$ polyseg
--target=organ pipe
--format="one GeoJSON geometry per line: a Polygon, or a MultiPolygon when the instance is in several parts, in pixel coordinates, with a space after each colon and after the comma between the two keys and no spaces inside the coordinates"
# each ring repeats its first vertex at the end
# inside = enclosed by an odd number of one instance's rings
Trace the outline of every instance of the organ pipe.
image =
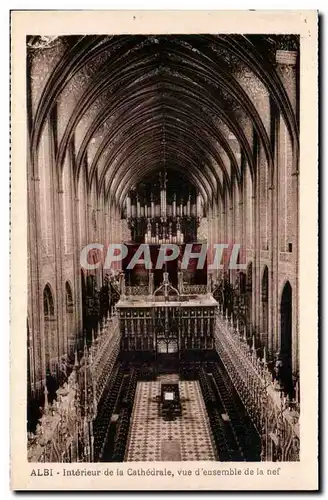
{"type": "Polygon", "coordinates": [[[196,215],[197,217],[201,217],[201,200],[199,192],[197,195],[196,206],[196,215]]]}
{"type": "Polygon", "coordinates": [[[128,194],[126,202],[127,214],[127,218],[131,218],[132,214],[131,209],[131,198],[128,194]]]}
{"type": "Polygon", "coordinates": [[[142,234],[146,243],[171,243],[184,244],[184,234],[188,235],[187,241],[195,237],[195,229],[197,224],[199,224],[203,211],[203,202],[200,193],[196,194],[192,189],[188,189],[185,197],[181,191],[178,193],[167,190],[167,178],[165,172],[159,176],[159,184],[142,185],[142,191],[131,192],[127,195],[125,205],[128,222],[134,238],[138,241],[142,234]],[[196,218],[197,216],[198,220],[191,221],[190,218],[196,218]],[[158,186],[156,194],[153,187],[158,186]],[[157,222],[159,227],[155,226],[157,222]]]}
{"type": "Polygon", "coordinates": [[[187,202],[187,214],[186,214],[189,218],[191,214],[191,198],[190,194],[189,194],[187,202]]]}
{"type": "Polygon", "coordinates": [[[141,207],[139,198],[137,198],[137,217],[139,218],[141,215],[141,207]]]}
{"type": "Polygon", "coordinates": [[[172,212],[173,217],[176,217],[176,194],[174,194],[173,197],[172,212]]]}

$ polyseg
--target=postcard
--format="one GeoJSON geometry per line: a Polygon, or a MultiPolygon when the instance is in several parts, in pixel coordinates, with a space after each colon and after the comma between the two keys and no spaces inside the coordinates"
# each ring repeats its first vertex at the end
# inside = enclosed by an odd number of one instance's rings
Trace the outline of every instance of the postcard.
{"type": "Polygon", "coordinates": [[[11,489],[16,490],[211,490],[318,490],[318,15],[317,11],[23,11],[11,11],[11,489]]]}

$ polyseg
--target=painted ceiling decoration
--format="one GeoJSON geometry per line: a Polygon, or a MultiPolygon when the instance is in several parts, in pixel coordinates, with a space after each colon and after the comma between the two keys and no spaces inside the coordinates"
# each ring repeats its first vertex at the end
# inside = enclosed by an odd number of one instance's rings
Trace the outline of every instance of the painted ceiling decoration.
{"type": "Polygon", "coordinates": [[[82,169],[86,169],[89,190],[93,183],[109,197],[110,202],[122,206],[128,191],[145,177],[159,170],[163,164],[163,129],[165,134],[165,160],[172,170],[184,172],[201,193],[206,202],[232,192],[234,183],[241,183],[244,168],[249,168],[252,178],[255,174],[254,142],[261,145],[270,172],[274,166],[273,148],[265,117],[254,98],[254,91],[265,93],[267,101],[284,117],[297,158],[298,152],[298,120],[275,65],[275,54],[278,49],[298,50],[296,36],[167,35],[153,36],[126,36],[29,37],[27,44],[27,65],[32,68],[34,59],[42,57],[43,51],[54,53],[52,68],[27,90],[33,112],[29,118],[31,163],[35,164],[42,133],[47,120],[58,120],[55,159],[58,169],[62,168],[68,151],[74,152],[74,172],[77,183],[82,169]],[[252,77],[240,82],[240,72],[252,77]]]}

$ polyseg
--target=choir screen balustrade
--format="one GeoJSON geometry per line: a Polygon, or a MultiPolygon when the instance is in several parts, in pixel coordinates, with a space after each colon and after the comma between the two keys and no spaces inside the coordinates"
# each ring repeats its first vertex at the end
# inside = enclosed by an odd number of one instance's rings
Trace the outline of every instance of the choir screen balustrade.
{"type": "Polygon", "coordinates": [[[93,423],[98,411],[98,404],[109,381],[119,352],[120,338],[119,323],[115,314],[99,324],[98,332],[93,332],[93,338],[90,346],[84,345],[80,360],[77,351],[75,355],[75,365],[65,384],[57,390],[57,398],[49,405],[48,398],[48,392],[45,385],[45,401],[43,414],[37,426],[35,434],[29,433],[28,438],[28,460],[32,462],[89,462],[94,461],[94,440],[93,423]]]}
{"type": "MultiPolygon", "coordinates": [[[[153,303],[132,309],[126,300],[123,305],[119,303],[114,315],[106,319],[93,334],[90,347],[85,344],[80,358],[75,354],[75,365],[65,384],[57,392],[57,400],[49,405],[46,389],[44,412],[35,434],[30,434],[28,444],[28,459],[32,462],[90,462],[104,459],[111,425],[119,395],[123,389],[126,397],[117,429],[123,437],[119,445],[114,443],[114,456],[123,461],[125,441],[128,431],[137,378],[137,374],[132,371],[125,373],[118,361],[119,351],[123,348],[134,350],[145,348],[170,353],[185,349],[216,349],[225,372],[215,362],[210,376],[223,404],[223,410],[234,420],[234,426],[231,430],[236,443],[246,450],[241,424],[232,402],[229,386],[230,380],[259,436],[261,444],[261,461],[299,461],[299,409],[298,390],[293,400],[287,397],[269,369],[264,349],[262,356],[258,356],[254,341],[249,346],[246,336],[246,330],[240,331],[238,321],[222,316],[212,296],[213,303],[194,304],[190,307],[183,303],[153,303]]],[[[216,433],[222,460],[231,460],[233,456],[229,450],[220,420],[220,416],[211,403],[213,395],[208,376],[202,368],[198,372],[198,376],[210,417],[211,424],[216,433]]]]}
{"type": "Polygon", "coordinates": [[[205,297],[201,300],[197,299],[184,301],[179,296],[175,302],[165,302],[163,298],[158,300],[146,301],[141,300],[133,302],[127,300],[117,302],[117,308],[120,321],[121,339],[121,351],[149,351],[161,353],[177,352],[189,350],[214,350],[214,337],[216,302],[212,297],[205,297]]]}
{"type": "MultiPolygon", "coordinates": [[[[208,289],[207,285],[191,285],[183,283],[180,289],[182,294],[188,296],[192,296],[205,295],[208,293],[208,289]]],[[[147,285],[137,285],[133,286],[125,286],[125,295],[129,297],[134,296],[147,296],[152,295],[151,288],[147,285]]]]}
{"type": "Polygon", "coordinates": [[[262,440],[261,453],[262,460],[269,461],[299,461],[300,438],[299,423],[300,407],[298,397],[298,387],[296,391],[296,397],[292,400],[285,395],[279,383],[273,376],[268,366],[265,349],[262,358],[258,356],[255,347],[254,338],[251,346],[247,343],[245,331],[240,332],[238,322],[234,325],[233,319],[218,314],[215,335],[215,346],[221,360],[230,376],[232,381],[262,440]]]}

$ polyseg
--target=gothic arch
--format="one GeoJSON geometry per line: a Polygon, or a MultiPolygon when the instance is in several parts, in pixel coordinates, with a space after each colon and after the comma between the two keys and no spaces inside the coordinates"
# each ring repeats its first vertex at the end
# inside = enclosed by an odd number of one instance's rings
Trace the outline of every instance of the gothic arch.
{"type": "Polygon", "coordinates": [[[73,312],[72,309],[73,305],[73,300],[72,287],[70,281],[67,280],[65,284],[65,296],[66,300],[65,302],[66,308],[66,312],[73,312]]]}
{"type": "MultiPolygon", "coordinates": [[[[230,190],[233,176],[240,184],[242,175],[236,153],[227,140],[225,129],[236,138],[240,152],[246,159],[253,178],[255,170],[251,139],[245,135],[241,120],[248,120],[255,131],[265,155],[268,167],[272,172],[274,155],[265,123],[252,99],[252,94],[237,77],[234,70],[236,62],[262,85],[286,123],[297,158],[298,142],[298,124],[287,93],[274,64],[269,64],[276,51],[285,41],[283,36],[268,41],[265,36],[211,35],[183,36],[158,35],[108,36],[57,37],[53,44],[58,43],[60,57],[55,67],[50,68],[49,75],[36,98],[34,117],[30,117],[30,146],[32,167],[37,168],[37,154],[48,117],[60,118],[66,91],[80,79],[85,79],[85,85],[81,86],[64,127],[58,135],[56,145],[56,164],[60,171],[68,150],[75,156],[74,177],[79,178],[79,173],[89,153],[89,146],[95,144],[92,166],[88,173],[88,188],[98,174],[98,195],[103,186],[107,173],[119,155],[123,137],[128,138],[119,162],[121,178],[129,168],[131,181],[118,186],[106,181],[106,192],[121,206],[131,183],[140,180],[141,166],[151,170],[161,155],[162,123],[165,119],[170,160],[177,159],[177,167],[184,168],[188,164],[192,175],[197,174],[199,184],[205,186],[209,174],[215,181],[210,188],[209,199],[220,189],[220,181],[213,163],[213,159],[224,177],[226,189],[230,190]],[[131,140],[134,131],[141,129],[144,142],[145,158],[140,158],[139,143],[131,140]],[[230,174],[221,159],[221,149],[230,158],[230,174]],[[191,140],[195,148],[188,148],[191,140]],[[183,155],[177,156],[176,149],[183,155]]],[[[29,63],[37,44],[35,38],[29,37],[29,63]]],[[[30,84],[28,90],[30,100],[33,89],[30,84]]],[[[296,39],[292,50],[297,50],[296,39]]]]}
{"type": "Polygon", "coordinates": [[[54,319],[55,317],[55,311],[54,296],[51,285],[47,283],[44,288],[43,293],[43,300],[44,314],[45,318],[54,319]]]}

